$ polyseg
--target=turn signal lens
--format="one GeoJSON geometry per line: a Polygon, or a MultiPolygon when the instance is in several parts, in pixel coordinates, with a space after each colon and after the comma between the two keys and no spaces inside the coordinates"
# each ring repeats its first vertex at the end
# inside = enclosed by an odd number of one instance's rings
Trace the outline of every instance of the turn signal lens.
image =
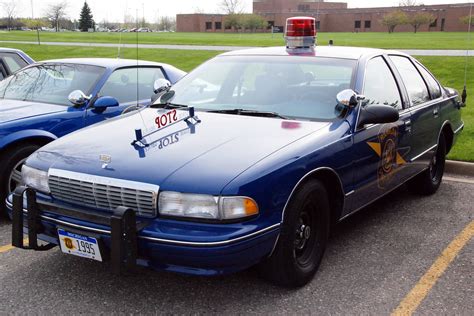
{"type": "Polygon", "coordinates": [[[259,211],[257,203],[253,199],[246,197],[223,197],[221,201],[221,211],[222,219],[231,219],[242,218],[257,215],[259,211]]]}

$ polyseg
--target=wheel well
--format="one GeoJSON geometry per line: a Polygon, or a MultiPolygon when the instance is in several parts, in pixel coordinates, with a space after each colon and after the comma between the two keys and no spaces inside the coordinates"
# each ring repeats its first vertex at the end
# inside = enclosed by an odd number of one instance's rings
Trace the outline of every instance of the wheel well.
{"type": "Polygon", "coordinates": [[[43,146],[52,141],[54,140],[52,139],[47,137],[41,136],[37,136],[39,137],[33,137],[21,139],[13,142],[9,144],[0,150],[0,154],[2,154],[12,148],[20,145],[33,144],[40,146],[43,146]]]}
{"type": "Polygon", "coordinates": [[[453,146],[454,134],[453,132],[450,124],[445,124],[442,130],[442,132],[445,138],[446,144],[446,154],[448,154],[453,146]]]}
{"type": "Polygon", "coordinates": [[[305,182],[309,180],[317,180],[321,182],[325,187],[328,194],[328,198],[331,210],[331,223],[336,223],[340,219],[342,212],[343,208],[344,194],[342,186],[339,177],[335,172],[330,169],[321,169],[308,176],[305,182]]]}

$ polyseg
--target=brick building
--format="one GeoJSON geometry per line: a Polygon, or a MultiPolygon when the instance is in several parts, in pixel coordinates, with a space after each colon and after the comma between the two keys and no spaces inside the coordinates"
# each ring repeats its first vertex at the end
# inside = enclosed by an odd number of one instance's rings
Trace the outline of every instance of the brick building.
{"type": "MultiPolygon", "coordinates": [[[[288,17],[303,15],[316,17],[317,26],[320,31],[327,32],[384,32],[388,29],[379,22],[385,14],[401,9],[409,15],[418,12],[429,12],[437,19],[430,25],[423,25],[418,31],[467,31],[467,25],[461,23],[460,18],[468,15],[470,4],[464,3],[456,4],[424,5],[409,7],[386,7],[364,8],[348,8],[347,3],[341,2],[327,2],[323,0],[253,0],[253,13],[260,15],[268,21],[269,26],[278,26],[283,27],[288,17]]],[[[232,30],[225,28],[226,15],[218,14],[177,14],[177,32],[231,32],[232,30]]],[[[413,31],[410,25],[397,26],[396,32],[413,31]]]]}

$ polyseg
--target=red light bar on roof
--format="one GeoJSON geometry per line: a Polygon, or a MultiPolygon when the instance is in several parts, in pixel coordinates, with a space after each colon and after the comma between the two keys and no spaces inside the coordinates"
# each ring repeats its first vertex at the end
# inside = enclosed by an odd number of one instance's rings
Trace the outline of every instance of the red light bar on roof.
{"type": "Polygon", "coordinates": [[[285,36],[287,44],[287,48],[309,48],[314,46],[316,42],[316,33],[315,18],[309,17],[293,17],[287,19],[286,24],[286,32],[285,36]]]}

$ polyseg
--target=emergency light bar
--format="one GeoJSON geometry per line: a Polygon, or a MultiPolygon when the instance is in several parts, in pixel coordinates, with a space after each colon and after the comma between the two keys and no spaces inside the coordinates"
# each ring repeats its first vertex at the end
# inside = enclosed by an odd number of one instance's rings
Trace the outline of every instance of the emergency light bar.
{"type": "Polygon", "coordinates": [[[315,18],[309,17],[294,17],[286,19],[286,29],[285,34],[286,44],[287,48],[291,49],[300,48],[313,48],[316,43],[316,27],[315,18]]]}

